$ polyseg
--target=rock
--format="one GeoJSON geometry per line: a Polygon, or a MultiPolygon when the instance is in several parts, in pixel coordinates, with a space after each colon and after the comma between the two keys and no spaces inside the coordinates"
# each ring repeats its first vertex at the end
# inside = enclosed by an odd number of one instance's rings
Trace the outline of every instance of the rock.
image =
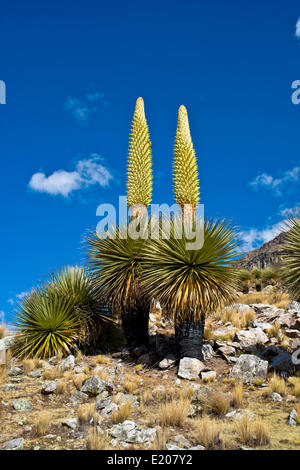
{"type": "Polygon", "coordinates": [[[290,413],[288,419],[288,425],[293,426],[293,427],[297,426],[297,421],[298,415],[296,409],[293,409],[290,413]]]}
{"type": "Polygon", "coordinates": [[[247,330],[241,330],[237,332],[235,338],[240,344],[243,350],[250,347],[255,346],[258,344],[262,344],[267,343],[269,339],[267,335],[265,334],[261,328],[251,328],[247,330]]]}
{"type": "Polygon", "coordinates": [[[300,338],[300,332],[299,330],[286,328],[284,332],[285,332],[286,336],[288,336],[290,338],[300,338]]]}
{"type": "Polygon", "coordinates": [[[214,351],[212,347],[209,343],[204,343],[201,350],[202,352],[202,356],[204,361],[206,361],[210,359],[214,356],[214,351]]]}
{"type": "Polygon", "coordinates": [[[218,354],[222,356],[235,356],[236,352],[235,348],[234,348],[230,346],[222,346],[218,348],[217,353],[218,354]]]}
{"type": "Polygon", "coordinates": [[[217,375],[215,371],[208,371],[206,372],[201,372],[201,379],[204,381],[215,381],[216,377],[216,375],[217,375]]]}
{"type": "Polygon", "coordinates": [[[112,398],[110,397],[103,399],[97,401],[95,405],[95,409],[97,410],[101,410],[109,406],[112,402],[112,398]]]}
{"type": "Polygon", "coordinates": [[[39,378],[43,376],[43,369],[37,369],[30,371],[28,374],[29,377],[34,378],[39,378]]]}
{"type": "Polygon", "coordinates": [[[294,326],[296,322],[296,318],[294,317],[293,313],[285,313],[280,315],[279,315],[276,321],[281,325],[281,327],[290,329],[294,326]]]}
{"type": "Polygon", "coordinates": [[[177,446],[176,445],[167,443],[166,446],[166,450],[171,450],[169,451],[178,450],[186,450],[185,448],[177,446]]]}
{"type": "Polygon", "coordinates": [[[17,411],[30,411],[33,409],[32,405],[30,401],[26,399],[14,399],[16,400],[12,400],[12,404],[13,408],[17,411]]]}
{"type": "Polygon", "coordinates": [[[75,358],[73,355],[69,355],[65,360],[63,360],[59,366],[59,370],[63,371],[64,372],[70,370],[72,370],[75,366],[75,358]]]}
{"type": "Polygon", "coordinates": [[[180,444],[185,447],[187,447],[187,448],[191,446],[191,443],[182,435],[176,435],[174,439],[176,443],[180,444]]]}
{"type": "Polygon", "coordinates": [[[115,403],[112,402],[112,403],[105,407],[102,411],[102,415],[107,416],[108,416],[113,412],[118,410],[119,408],[119,406],[115,403]]]}
{"type": "Polygon", "coordinates": [[[160,361],[158,365],[160,369],[167,369],[172,366],[175,365],[176,361],[176,357],[172,354],[169,355],[161,361],[160,361]]]}
{"type": "Polygon", "coordinates": [[[122,405],[129,401],[131,402],[131,406],[134,407],[135,407],[139,406],[139,402],[137,396],[132,394],[126,394],[122,392],[118,392],[115,398],[116,398],[116,401],[121,405],[122,405]]]}
{"type": "Polygon", "coordinates": [[[114,425],[109,431],[111,436],[125,442],[130,443],[140,443],[138,444],[149,442],[153,442],[155,438],[156,434],[156,429],[154,428],[139,429],[136,424],[136,423],[132,421],[127,420],[122,423],[114,425]]]}
{"type": "Polygon", "coordinates": [[[194,446],[188,449],[189,450],[199,450],[203,451],[207,449],[205,447],[201,445],[196,445],[198,446],[194,446]]]}
{"type": "Polygon", "coordinates": [[[229,307],[224,307],[226,308],[222,310],[224,310],[228,309],[232,310],[236,310],[237,312],[241,314],[245,314],[251,312],[251,313],[255,313],[253,309],[249,305],[243,304],[236,303],[238,304],[233,304],[233,305],[229,307]]]}
{"type": "Polygon", "coordinates": [[[283,309],[279,309],[276,307],[272,305],[264,304],[252,304],[251,306],[254,310],[256,314],[256,320],[260,321],[261,322],[272,322],[276,320],[281,314],[285,314],[283,309]]]}
{"type": "Polygon", "coordinates": [[[264,380],[266,379],[268,367],[268,362],[263,360],[256,356],[247,354],[242,354],[238,359],[235,365],[234,365],[230,374],[230,377],[237,378],[235,379],[241,380],[245,383],[252,383],[253,379],[260,378],[264,380]]]}
{"type": "Polygon", "coordinates": [[[70,401],[73,403],[81,403],[87,401],[89,397],[88,396],[87,394],[82,392],[78,390],[74,391],[70,398],[70,401]]]}
{"type": "Polygon", "coordinates": [[[206,366],[199,360],[195,358],[194,358],[185,357],[180,360],[179,365],[178,376],[185,379],[189,380],[193,380],[199,378],[199,374],[206,369],[206,366]]]}
{"type": "Polygon", "coordinates": [[[279,393],[275,392],[274,391],[271,395],[271,398],[274,400],[272,401],[282,402],[282,397],[279,393]]]}
{"type": "Polygon", "coordinates": [[[102,392],[105,388],[105,382],[98,377],[96,376],[92,376],[86,380],[83,385],[80,391],[86,393],[87,393],[91,396],[95,396],[102,392]]]}
{"type": "Polygon", "coordinates": [[[264,332],[268,330],[271,330],[273,326],[271,323],[264,322],[260,322],[255,320],[252,324],[253,324],[253,327],[262,329],[264,332]]]}
{"type": "Polygon", "coordinates": [[[24,438],[17,438],[13,439],[4,443],[2,449],[5,450],[22,450],[24,445],[24,438]]]}
{"type": "Polygon", "coordinates": [[[254,413],[249,410],[243,410],[237,409],[239,410],[234,410],[226,414],[225,417],[231,420],[240,420],[246,416],[251,420],[254,420],[256,416],[255,415],[254,413]]]}
{"type": "Polygon", "coordinates": [[[76,418],[69,418],[71,419],[66,419],[62,422],[62,426],[65,426],[73,430],[77,430],[76,429],[78,425],[78,419],[76,418]]]}
{"type": "Polygon", "coordinates": [[[7,372],[7,375],[13,377],[22,375],[23,371],[23,369],[19,367],[13,367],[15,366],[11,367],[10,367],[7,372]]]}
{"type": "Polygon", "coordinates": [[[0,339],[0,350],[6,350],[13,347],[15,344],[15,337],[13,336],[5,336],[4,338],[0,339]]]}
{"type": "Polygon", "coordinates": [[[231,326],[227,327],[219,328],[213,331],[214,338],[233,338],[235,334],[235,328],[231,326]]]}
{"type": "Polygon", "coordinates": [[[55,381],[51,381],[44,384],[43,384],[41,392],[42,394],[47,395],[51,394],[55,392],[57,387],[57,382],[55,381]]]}

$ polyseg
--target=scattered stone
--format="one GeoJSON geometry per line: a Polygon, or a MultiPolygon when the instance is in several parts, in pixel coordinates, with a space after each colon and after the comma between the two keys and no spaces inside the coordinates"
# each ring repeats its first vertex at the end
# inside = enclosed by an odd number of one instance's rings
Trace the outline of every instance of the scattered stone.
{"type": "Polygon", "coordinates": [[[279,393],[275,392],[274,391],[271,395],[271,398],[274,400],[272,401],[282,402],[282,397],[279,393]]]}
{"type": "Polygon", "coordinates": [[[140,443],[138,444],[149,442],[153,442],[155,438],[156,434],[156,429],[154,428],[139,429],[136,424],[136,423],[132,421],[127,420],[122,423],[114,425],[109,431],[111,436],[125,442],[130,443],[140,443]]]}
{"type": "Polygon", "coordinates": [[[178,376],[184,379],[191,380],[193,380],[199,378],[199,374],[206,369],[206,366],[199,360],[195,358],[194,358],[185,357],[180,360],[179,365],[178,376]]]}
{"type": "Polygon", "coordinates": [[[4,449],[2,450],[22,450],[24,445],[24,439],[22,438],[15,438],[4,443],[2,448],[4,449]]]}
{"type": "Polygon", "coordinates": [[[230,374],[230,377],[235,378],[241,380],[245,383],[252,383],[253,379],[260,378],[264,380],[266,379],[268,367],[268,362],[261,359],[256,356],[247,354],[242,354],[238,359],[235,365],[234,365],[230,374]]]}
{"type": "Polygon", "coordinates": [[[118,410],[119,408],[119,407],[116,403],[112,402],[111,404],[105,407],[102,411],[102,415],[107,416],[108,416],[113,412],[118,410]]]}
{"type": "Polygon", "coordinates": [[[86,393],[87,393],[91,396],[96,396],[100,393],[105,389],[105,382],[98,377],[96,376],[92,376],[86,380],[85,381],[80,391],[86,393]]]}
{"type": "Polygon", "coordinates": [[[216,375],[217,375],[215,371],[208,371],[206,372],[201,372],[201,379],[204,381],[215,381],[216,377],[216,375]]]}
{"type": "Polygon", "coordinates": [[[191,445],[191,443],[182,435],[176,435],[174,439],[178,444],[180,444],[185,447],[190,447],[191,445]]]}
{"type": "Polygon", "coordinates": [[[236,352],[235,348],[230,346],[225,345],[218,348],[217,353],[221,355],[222,356],[235,356],[236,352]]]}
{"type": "Polygon", "coordinates": [[[235,328],[231,326],[227,327],[219,328],[213,331],[214,337],[217,338],[233,338],[235,334],[235,328]]]}
{"type": "Polygon", "coordinates": [[[30,401],[26,399],[14,399],[16,400],[12,400],[12,404],[13,408],[17,411],[30,411],[33,409],[32,405],[30,401]]]}
{"type": "Polygon", "coordinates": [[[214,351],[211,345],[212,344],[206,343],[204,344],[203,345],[201,351],[202,352],[202,356],[204,361],[210,360],[214,355],[214,351]]]}
{"type": "Polygon", "coordinates": [[[103,399],[97,401],[95,405],[95,409],[97,410],[101,410],[109,406],[112,402],[112,398],[110,397],[103,399]]]}
{"type": "Polygon", "coordinates": [[[129,401],[131,402],[131,406],[134,407],[135,407],[139,406],[139,402],[137,396],[132,394],[126,394],[122,392],[118,392],[116,396],[116,401],[121,405],[122,405],[129,401]]]}
{"type": "Polygon", "coordinates": [[[290,413],[288,419],[288,425],[293,426],[293,427],[297,426],[297,421],[298,415],[296,409],[293,409],[290,413]]]}
{"type": "Polygon", "coordinates": [[[69,418],[71,419],[66,419],[62,422],[62,426],[65,426],[73,430],[77,430],[76,429],[78,425],[78,419],[76,418],[69,418]]]}
{"type": "Polygon", "coordinates": [[[75,391],[74,391],[70,398],[70,401],[73,403],[81,403],[88,400],[88,396],[87,394],[82,392],[78,390],[77,390],[75,391]]]}
{"type": "Polygon", "coordinates": [[[29,372],[28,375],[29,377],[34,378],[39,378],[43,376],[43,369],[36,369],[34,370],[29,372]]]}
{"type": "Polygon", "coordinates": [[[160,361],[158,365],[160,369],[167,369],[170,367],[174,366],[176,362],[176,357],[172,354],[169,355],[161,361],[160,361]]]}
{"type": "Polygon", "coordinates": [[[170,451],[177,450],[186,450],[185,448],[179,447],[173,444],[171,444],[167,443],[166,446],[166,450],[172,450],[170,451]]]}
{"type": "Polygon", "coordinates": [[[239,420],[245,417],[246,415],[250,420],[254,420],[256,416],[255,415],[254,413],[249,410],[243,410],[237,409],[239,410],[234,410],[226,414],[225,417],[232,420],[234,419],[239,420]]]}
{"type": "Polygon", "coordinates": [[[22,375],[23,371],[23,369],[19,367],[13,367],[15,366],[11,367],[10,367],[7,372],[7,375],[13,377],[22,375]]]}
{"type": "Polygon", "coordinates": [[[75,365],[75,358],[73,355],[69,355],[65,360],[63,360],[59,366],[59,370],[63,371],[63,372],[74,369],[75,365]]]}
{"type": "Polygon", "coordinates": [[[51,381],[44,384],[43,384],[41,392],[42,394],[47,395],[51,394],[55,392],[57,388],[57,382],[55,381],[51,381]]]}
{"type": "Polygon", "coordinates": [[[205,447],[201,445],[196,445],[198,446],[194,446],[188,449],[189,450],[199,450],[203,451],[207,449],[205,447]]]}
{"type": "Polygon", "coordinates": [[[247,330],[241,330],[236,333],[236,337],[235,338],[240,344],[243,350],[250,347],[255,346],[258,344],[265,344],[269,339],[268,337],[261,328],[251,328],[247,330]]]}

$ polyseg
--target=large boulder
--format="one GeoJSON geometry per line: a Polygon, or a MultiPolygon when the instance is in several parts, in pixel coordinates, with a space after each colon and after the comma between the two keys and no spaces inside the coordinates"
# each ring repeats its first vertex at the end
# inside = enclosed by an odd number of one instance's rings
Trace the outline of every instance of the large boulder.
{"type": "Polygon", "coordinates": [[[243,349],[250,348],[257,345],[258,344],[265,344],[269,339],[268,337],[261,328],[251,328],[247,330],[241,330],[236,333],[235,340],[240,343],[241,348],[243,349]]]}
{"type": "Polygon", "coordinates": [[[285,313],[285,311],[274,306],[275,305],[263,304],[251,304],[251,306],[255,312],[256,314],[256,320],[262,322],[274,322],[280,315],[285,313]]]}
{"type": "Polygon", "coordinates": [[[263,360],[258,357],[254,355],[246,354],[242,354],[238,359],[235,365],[234,365],[230,374],[231,377],[242,381],[245,383],[252,383],[254,379],[261,379],[265,380],[267,376],[268,366],[268,361],[263,360]]]}
{"type": "Polygon", "coordinates": [[[30,401],[26,399],[14,399],[16,400],[12,400],[12,405],[15,411],[31,411],[33,407],[30,401]]]}
{"type": "Polygon", "coordinates": [[[203,371],[207,369],[205,365],[199,359],[187,357],[185,357],[180,360],[179,364],[178,375],[181,378],[189,380],[194,380],[199,378],[199,374],[203,371]]]}
{"type": "Polygon", "coordinates": [[[136,424],[136,423],[132,421],[127,420],[122,423],[114,425],[109,431],[111,436],[125,442],[132,443],[136,443],[140,444],[148,442],[153,442],[155,438],[156,434],[156,429],[154,428],[139,429],[136,424]]]}
{"type": "Polygon", "coordinates": [[[106,387],[106,386],[105,382],[98,377],[96,376],[92,376],[86,380],[81,388],[81,392],[89,394],[91,396],[96,396],[102,392],[106,387]]]}
{"type": "Polygon", "coordinates": [[[75,358],[73,355],[69,355],[66,359],[62,361],[62,362],[59,366],[59,370],[63,371],[63,372],[74,369],[75,365],[75,358]]]}

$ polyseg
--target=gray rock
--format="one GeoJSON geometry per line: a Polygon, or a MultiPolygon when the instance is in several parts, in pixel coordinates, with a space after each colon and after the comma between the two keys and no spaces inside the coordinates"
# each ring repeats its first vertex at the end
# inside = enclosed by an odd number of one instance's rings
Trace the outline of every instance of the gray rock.
{"type": "Polygon", "coordinates": [[[247,330],[241,330],[236,333],[236,337],[235,338],[240,344],[242,348],[243,349],[260,344],[265,344],[269,339],[267,335],[265,334],[261,328],[251,328],[247,330]]]}
{"type": "Polygon", "coordinates": [[[6,350],[13,347],[15,344],[15,337],[13,336],[6,336],[0,340],[0,350],[6,350]]]}
{"type": "Polygon", "coordinates": [[[109,431],[111,436],[125,442],[130,443],[140,443],[138,444],[149,442],[153,442],[155,438],[156,434],[156,429],[154,428],[139,429],[136,424],[136,423],[132,421],[127,420],[122,423],[114,425],[109,431]]]}
{"type": "Polygon", "coordinates": [[[113,402],[107,406],[103,409],[101,414],[105,416],[109,416],[112,412],[116,411],[120,408],[119,407],[116,403],[113,402]]]}
{"type": "Polygon", "coordinates": [[[13,439],[4,443],[2,448],[4,449],[2,450],[22,450],[24,445],[24,439],[22,438],[17,438],[13,439]]]}
{"type": "Polygon", "coordinates": [[[203,345],[201,350],[202,352],[202,356],[204,361],[211,359],[214,355],[214,351],[211,345],[212,344],[206,343],[204,344],[203,345]]]}
{"type": "Polygon", "coordinates": [[[194,446],[188,449],[189,450],[206,450],[206,449],[205,447],[201,445],[196,445],[198,446],[194,446]]]}
{"type": "Polygon", "coordinates": [[[23,371],[23,369],[19,367],[18,367],[13,366],[9,368],[7,372],[7,375],[13,377],[22,375],[23,371]]]}
{"type": "Polygon", "coordinates": [[[55,381],[51,381],[44,384],[43,384],[41,392],[42,394],[47,395],[54,393],[56,393],[55,392],[57,388],[57,382],[55,381]]]}
{"type": "Polygon", "coordinates": [[[59,370],[63,371],[64,372],[70,370],[72,370],[75,366],[75,358],[73,355],[69,355],[65,360],[63,360],[59,366],[59,370]]]}
{"type": "Polygon", "coordinates": [[[103,399],[97,401],[95,405],[95,409],[97,410],[101,410],[109,406],[112,402],[112,398],[110,397],[103,399]]]}
{"type": "Polygon", "coordinates": [[[217,353],[221,355],[222,356],[235,356],[236,352],[235,348],[230,346],[225,345],[218,348],[217,353]]]}
{"type": "Polygon", "coordinates": [[[180,360],[179,365],[178,376],[185,379],[189,380],[193,380],[199,378],[199,374],[206,369],[206,366],[199,360],[195,358],[194,358],[185,357],[180,360]]]}
{"type": "Polygon", "coordinates": [[[30,401],[26,399],[14,399],[16,400],[12,400],[12,404],[13,408],[17,411],[30,411],[33,409],[32,405],[30,401]]]}
{"type": "Polygon", "coordinates": [[[169,451],[178,450],[186,450],[185,448],[177,446],[176,445],[167,443],[166,446],[166,450],[171,450],[169,451]]]}
{"type": "Polygon", "coordinates": [[[82,392],[78,390],[75,390],[72,395],[71,394],[70,401],[73,403],[81,403],[87,401],[89,397],[88,396],[87,394],[82,392]]]}
{"type": "Polygon", "coordinates": [[[191,446],[191,443],[182,435],[176,435],[174,439],[176,443],[180,444],[185,447],[187,448],[191,446]]]}
{"type": "Polygon", "coordinates": [[[282,397],[279,393],[275,392],[274,391],[271,395],[271,398],[274,400],[272,401],[282,402],[282,397]]]}
{"type": "Polygon", "coordinates": [[[201,372],[201,379],[204,381],[215,381],[216,377],[216,372],[214,371],[209,371],[205,372],[201,372]]]}
{"type": "Polygon", "coordinates": [[[130,401],[132,407],[136,407],[139,406],[139,402],[137,396],[132,394],[126,394],[122,392],[118,392],[116,396],[116,401],[121,405],[122,405],[127,402],[130,401]]]}
{"type": "Polygon", "coordinates": [[[83,385],[81,389],[81,392],[87,393],[92,396],[96,396],[100,393],[105,389],[105,382],[98,377],[96,376],[92,376],[86,380],[83,385]]]}
{"type": "Polygon", "coordinates": [[[231,326],[227,327],[219,328],[213,331],[214,338],[232,337],[233,338],[235,334],[235,328],[231,326]]]}
{"type": "Polygon", "coordinates": [[[246,416],[251,420],[254,420],[256,416],[255,415],[254,413],[249,410],[243,410],[237,409],[239,410],[234,410],[226,414],[225,417],[231,420],[240,420],[246,416]]]}
{"type": "Polygon", "coordinates": [[[36,369],[34,370],[29,372],[28,375],[29,377],[34,378],[38,378],[42,377],[43,373],[43,369],[36,369]]]}
{"type": "Polygon", "coordinates": [[[290,413],[288,419],[288,425],[295,427],[297,426],[297,421],[298,415],[296,409],[293,409],[290,413]]]}
{"type": "Polygon", "coordinates": [[[230,377],[237,378],[235,379],[241,380],[245,383],[252,383],[253,379],[260,378],[264,380],[266,379],[268,367],[268,361],[265,361],[253,355],[243,354],[238,359],[235,365],[234,365],[230,374],[230,377]]]}
{"type": "Polygon", "coordinates": [[[170,367],[174,366],[176,362],[176,357],[172,354],[169,355],[161,361],[160,361],[158,365],[160,369],[167,369],[170,367]]]}
{"type": "Polygon", "coordinates": [[[75,431],[78,426],[78,419],[76,418],[69,418],[71,419],[66,419],[62,422],[62,426],[65,426],[75,431]]]}

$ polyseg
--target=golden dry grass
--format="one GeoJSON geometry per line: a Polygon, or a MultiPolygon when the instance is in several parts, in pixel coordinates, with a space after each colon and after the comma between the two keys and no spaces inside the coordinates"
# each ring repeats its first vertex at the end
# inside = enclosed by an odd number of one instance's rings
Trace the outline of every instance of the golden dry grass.
{"type": "Polygon", "coordinates": [[[4,325],[2,324],[0,324],[0,339],[3,339],[6,335],[6,329],[4,325]]]}
{"type": "Polygon", "coordinates": [[[56,366],[51,369],[45,369],[43,373],[43,378],[46,380],[53,380],[59,378],[60,378],[63,376],[63,372],[60,370],[58,366],[56,366]]]}
{"type": "Polygon", "coordinates": [[[56,390],[56,394],[58,394],[62,395],[66,392],[67,386],[65,382],[61,381],[57,384],[56,390]]]}
{"type": "Polygon", "coordinates": [[[170,433],[168,432],[166,428],[164,428],[157,431],[154,441],[151,447],[151,450],[166,450],[166,444],[169,438],[170,433]]]}
{"type": "Polygon", "coordinates": [[[121,423],[125,421],[130,417],[132,410],[132,406],[130,401],[126,401],[126,402],[119,406],[118,410],[115,410],[112,414],[112,418],[114,423],[116,424],[121,423]]]}
{"type": "Polygon", "coordinates": [[[86,449],[89,450],[109,450],[111,447],[109,441],[109,439],[104,433],[102,434],[99,433],[96,428],[93,428],[89,433],[89,434],[86,440],[86,449]]]}
{"type": "Polygon", "coordinates": [[[88,405],[83,405],[79,407],[78,413],[77,417],[80,424],[95,423],[97,423],[97,415],[94,404],[86,404],[88,405]]]}
{"type": "Polygon", "coordinates": [[[216,420],[206,416],[194,419],[192,423],[194,430],[193,434],[198,443],[206,448],[210,450],[215,449],[220,447],[221,441],[221,435],[220,424],[216,420]]]}
{"type": "Polygon", "coordinates": [[[190,401],[186,399],[182,399],[180,400],[173,400],[162,405],[161,406],[159,412],[159,423],[162,427],[169,426],[176,426],[181,427],[185,422],[189,413],[190,407],[190,401]]]}
{"type": "Polygon", "coordinates": [[[255,446],[267,446],[270,442],[270,432],[267,424],[261,418],[257,418],[252,422],[248,416],[249,415],[245,415],[240,419],[236,420],[234,427],[237,434],[239,440],[242,444],[255,446]]]}
{"type": "Polygon", "coordinates": [[[228,411],[232,398],[231,396],[223,393],[219,391],[215,390],[210,393],[206,398],[204,402],[205,405],[208,410],[213,413],[220,416],[226,414],[228,411]]]}
{"type": "Polygon", "coordinates": [[[239,329],[241,329],[247,327],[251,322],[255,320],[256,317],[254,311],[249,311],[245,313],[240,313],[235,309],[231,309],[227,308],[223,313],[221,320],[223,324],[229,322],[235,327],[239,329]]]}
{"type": "Polygon", "coordinates": [[[239,407],[242,405],[244,396],[244,389],[243,384],[244,383],[240,382],[236,384],[235,385],[231,393],[232,393],[232,402],[234,406],[239,407]]]}
{"type": "Polygon", "coordinates": [[[268,386],[263,392],[263,396],[267,396],[270,395],[274,392],[278,393],[281,395],[285,395],[287,392],[287,385],[284,379],[280,377],[274,373],[270,381],[268,386]]]}
{"type": "Polygon", "coordinates": [[[73,383],[76,389],[79,390],[81,389],[83,385],[83,381],[85,380],[85,375],[83,374],[79,374],[73,377],[73,383]]]}
{"type": "Polygon", "coordinates": [[[23,367],[24,373],[27,374],[33,370],[35,369],[35,361],[32,359],[24,359],[22,363],[23,367]]]}
{"type": "Polygon", "coordinates": [[[0,365],[0,385],[4,384],[7,380],[7,372],[6,365],[0,365]]]}
{"type": "Polygon", "coordinates": [[[36,423],[36,433],[40,436],[44,435],[47,431],[49,427],[51,420],[51,415],[49,412],[43,411],[38,415],[36,423]]]}

